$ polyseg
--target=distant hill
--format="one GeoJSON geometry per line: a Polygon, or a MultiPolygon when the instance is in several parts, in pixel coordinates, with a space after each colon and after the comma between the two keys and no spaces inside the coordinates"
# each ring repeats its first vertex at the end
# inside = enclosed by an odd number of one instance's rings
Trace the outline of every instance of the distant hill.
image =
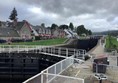
{"type": "Polygon", "coordinates": [[[118,36],[118,30],[111,30],[109,31],[97,32],[93,32],[93,35],[106,35],[110,34],[114,36],[118,36]]]}

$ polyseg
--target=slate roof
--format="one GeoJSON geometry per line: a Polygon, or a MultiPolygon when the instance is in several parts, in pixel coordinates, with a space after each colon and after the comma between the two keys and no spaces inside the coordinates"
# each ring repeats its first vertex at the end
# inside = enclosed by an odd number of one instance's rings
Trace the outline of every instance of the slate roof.
{"type": "Polygon", "coordinates": [[[43,27],[39,26],[35,26],[31,25],[33,29],[38,30],[38,29],[43,27]]]}
{"type": "Polygon", "coordinates": [[[1,26],[4,27],[6,26],[6,22],[0,21],[1,22],[1,26]]]}
{"type": "Polygon", "coordinates": [[[12,29],[14,28],[6,27],[7,28],[0,27],[0,37],[20,37],[16,30],[12,29]]]}
{"type": "Polygon", "coordinates": [[[23,22],[18,22],[15,28],[15,29],[19,31],[20,29],[21,31],[21,29],[25,23],[26,22],[21,21],[23,22]]]}

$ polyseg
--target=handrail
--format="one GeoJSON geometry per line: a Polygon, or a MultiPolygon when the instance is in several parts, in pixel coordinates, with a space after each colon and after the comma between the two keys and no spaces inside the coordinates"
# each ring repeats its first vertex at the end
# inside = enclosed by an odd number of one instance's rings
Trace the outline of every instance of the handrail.
{"type": "Polygon", "coordinates": [[[52,65],[53,66],[50,66],[42,71],[40,71],[42,72],[30,78],[24,82],[22,83],[26,83],[35,78],[38,76],[42,75],[45,71],[47,71],[51,68],[60,63],[66,60],[66,59],[63,60],[57,63],[52,65]]]}
{"type": "MultiPolygon", "coordinates": [[[[72,56],[74,53],[74,55],[78,55],[76,56],[74,57],[78,57],[77,56],[81,54],[81,55],[85,55],[86,54],[86,50],[79,49],[65,48],[59,47],[45,46],[41,46],[31,45],[33,46],[29,45],[31,46],[23,45],[1,45],[0,48],[0,52],[10,52],[8,53],[13,52],[15,51],[19,53],[20,51],[24,51],[29,52],[31,50],[39,50],[39,54],[41,52],[49,53],[50,51],[52,55],[53,53],[54,55],[57,51],[58,53],[58,55],[63,54],[65,54],[68,58],[68,54],[69,56],[72,52],[72,56]],[[51,47],[51,51],[50,50],[51,47]]],[[[37,51],[36,52],[37,54],[37,51]]],[[[84,57],[83,58],[84,60],[84,57]]]]}
{"type": "MultiPolygon", "coordinates": [[[[44,83],[43,80],[44,79],[46,79],[46,83],[48,83],[53,80],[56,76],[55,75],[59,75],[61,73],[67,68],[71,66],[74,62],[74,60],[81,61],[82,61],[82,60],[77,58],[79,56],[77,55],[82,55],[82,57],[84,60],[84,56],[86,53],[86,51],[81,49],[64,48],[60,47],[46,46],[40,46],[32,45],[34,46],[30,45],[32,46],[22,45],[4,45],[0,46],[1,51],[0,52],[3,52],[8,51],[9,53],[15,51],[17,51],[19,53],[22,51],[26,51],[27,53],[31,51],[32,49],[32,52],[37,53],[42,53],[54,56],[56,56],[65,58],[64,60],[60,61],[57,63],[51,66],[44,70],[40,73],[30,78],[24,82],[22,83],[35,83],[33,82],[29,82],[33,80],[34,80],[38,77],[41,77],[41,82],[42,83],[44,83]],[[43,76],[46,72],[46,75],[47,73],[46,78],[44,78],[42,79],[42,74],[43,76]],[[56,74],[53,76],[49,76],[48,74],[56,74]]],[[[40,83],[40,82],[34,82],[36,83],[40,83]]],[[[40,80],[39,78],[38,80],[40,80]]]]}
{"type": "MultiPolygon", "coordinates": [[[[46,81],[46,83],[50,83],[54,78],[55,80],[56,75],[57,76],[65,77],[62,75],[58,75],[61,73],[73,64],[73,61],[74,59],[67,58],[51,66],[44,70],[40,73],[30,78],[23,82],[24,83],[34,83],[29,81],[32,81],[33,79],[36,80],[34,79],[43,75],[43,74],[47,74],[46,77],[47,75],[47,79],[45,79],[46,81]],[[57,65],[60,65],[61,66],[60,70],[61,71],[57,73],[57,68],[56,70],[57,65]],[[68,61],[67,66],[63,68],[62,67],[66,64],[62,64],[66,61],[68,61]],[[54,72],[50,72],[49,70],[54,68],[55,69],[54,72]],[[50,76],[51,74],[55,76],[51,76],[49,79],[49,74],[50,76]]],[[[84,80],[84,79],[73,77],[72,78],[73,78],[81,80],[85,81],[84,80]]],[[[43,83],[44,78],[42,78],[41,80],[40,78],[41,82],[41,83],[43,83]]],[[[40,83],[40,82],[36,82],[36,83],[40,83]]],[[[71,78],[72,77],[68,77],[69,78],[71,78]]],[[[83,81],[82,83],[84,83],[83,81]]],[[[71,57],[72,57],[72,56],[71,55],[71,57]]]]}
{"type": "MultiPolygon", "coordinates": [[[[61,47],[49,46],[37,45],[0,45],[0,49],[2,47],[6,47],[6,48],[10,47],[14,48],[12,47],[29,47],[27,48],[36,47],[52,47],[59,48],[61,47]]],[[[62,47],[60,48],[64,49],[66,48],[62,47]]],[[[73,51],[73,48],[69,48],[67,49],[72,49],[73,51]]],[[[78,50],[83,50],[84,49],[80,49],[78,50]]],[[[79,49],[75,49],[77,50],[79,49]]]]}

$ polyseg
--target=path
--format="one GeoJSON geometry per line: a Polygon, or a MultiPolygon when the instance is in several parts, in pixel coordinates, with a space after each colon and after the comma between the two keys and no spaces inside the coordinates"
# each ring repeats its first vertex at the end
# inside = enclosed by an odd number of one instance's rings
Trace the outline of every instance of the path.
{"type": "MultiPolygon", "coordinates": [[[[92,67],[93,69],[92,64],[93,63],[92,60],[93,62],[92,58],[86,61],[85,62],[85,63],[73,65],[69,68],[66,70],[67,71],[62,74],[67,75],[69,74],[69,76],[74,76],[80,78],[86,79],[85,82],[86,83],[99,83],[99,81],[98,80],[94,78],[94,74],[96,74],[92,72],[92,67]]],[[[89,54],[91,54],[93,58],[103,55],[106,55],[108,53],[104,52],[104,45],[103,43],[102,45],[100,40],[95,48],[93,48],[90,52],[89,50],[89,54]]],[[[114,78],[109,79],[111,80],[114,80],[118,78],[116,76],[116,74],[114,74],[113,73],[114,72],[109,73],[109,69],[108,69],[106,74],[111,76],[108,76],[111,77],[113,76],[116,77],[116,78],[112,79],[114,78]],[[112,73],[113,74],[113,75],[110,74],[112,73]]],[[[111,82],[107,80],[102,83],[111,83],[111,82]]]]}
{"type": "Polygon", "coordinates": [[[95,47],[90,51],[89,52],[91,55],[92,53],[92,56],[96,57],[107,54],[104,52],[104,44],[101,44],[101,43],[100,39],[99,41],[96,47],[95,47]]]}

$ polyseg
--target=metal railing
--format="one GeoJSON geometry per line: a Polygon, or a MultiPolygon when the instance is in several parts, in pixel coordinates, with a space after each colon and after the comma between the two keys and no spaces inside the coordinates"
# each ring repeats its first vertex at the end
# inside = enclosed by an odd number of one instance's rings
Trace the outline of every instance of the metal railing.
{"type": "Polygon", "coordinates": [[[53,55],[51,54],[56,55],[60,55],[60,57],[68,57],[74,55],[74,57],[80,59],[84,59],[86,54],[87,54],[86,51],[87,50],[79,49],[65,48],[59,47],[47,46],[43,46],[29,45],[30,46],[26,45],[1,45],[0,48],[0,53],[5,52],[11,53],[12,52],[18,52],[16,53],[23,52],[27,53],[25,52],[30,53],[32,52],[37,53],[42,53],[46,54],[47,53],[53,55]]]}
{"type": "Polygon", "coordinates": [[[30,78],[24,82],[22,83],[65,83],[66,80],[67,82],[68,83],[70,81],[74,81],[76,83],[80,82],[78,83],[84,83],[84,79],[73,77],[66,76],[60,75],[58,74],[60,74],[69,67],[73,64],[74,59],[68,58],[65,59],[51,66],[44,70],[40,73],[30,78]],[[55,82],[56,79],[57,82],[55,82]],[[58,82],[57,80],[58,78],[58,82]],[[60,82],[61,80],[62,82],[60,82]],[[63,81],[62,80],[63,78],[63,81]]]}
{"type": "MultiPolygon", "coordinates": [[[[41,53],[51,55],[51,56],[64,57],[65,59],[51,66],[44,70],[40,73],[30,78],[24,82],[22,83],[53,83],[54,80],[58,78],[59,79],[61,80],[62,79],[66,81],[70,80],[71,82],[71,80],[78,81],[74,83],[80,82],[78,83],[84,83],[84,80],[80,78],[73,77],[63,76],[58,74],[60,74],[74,63],[75,59],[77,61],[83,61],[80,59],[84,59],[85,54],[86,56],[86,51],[81,49],[77,49],[65,48],[60,47],[44,46],[35,46],[19,45],[3,45],[1,46],[0,47],[0,52],[9,52],[7,53],[15,52],[19,53],[22,52],[32,53],[30,52],[37,53],[41,53]]],[[[63,83],[62,81],[61,83],[63,83]]]]}

